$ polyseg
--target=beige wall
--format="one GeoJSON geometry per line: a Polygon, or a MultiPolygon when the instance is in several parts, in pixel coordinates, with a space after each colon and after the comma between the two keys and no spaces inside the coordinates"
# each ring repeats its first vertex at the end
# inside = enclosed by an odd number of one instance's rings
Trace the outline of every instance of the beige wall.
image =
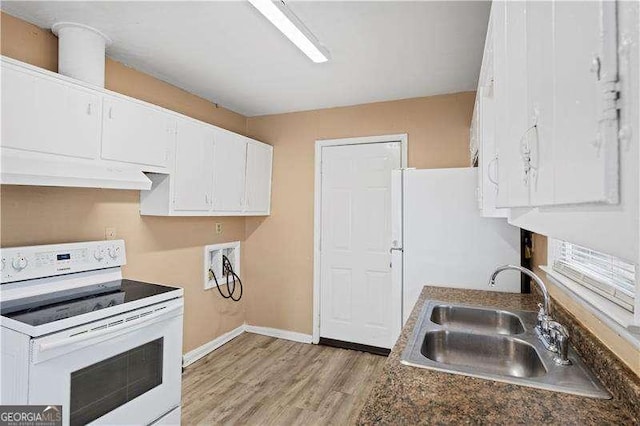
{"type": "Polygon", "coordinates": [[[0,189],[1,202],[0,245],[9,246],[43,244],[104,239],[104,228],[108,226],[117,228],[117,237],[125,239],[127,247],[127,264],[124,270],[124,277],[184,287],[185,293],[184,351],[188,351],[244,323],[244,304],[225,301],[216,293],[202,290],[202,245],[229,240],[242,240],[244,236],[244,221],[236,218],[172,218],[140,216],[139,211],[139,191],[9,186],[3,185],[0,189]],[[225,227],[223,237],[215,236],[214,225],[216,221],[222,222],[225,227]]]}
{"type": "MultiPolygon", "coordinates": [[[[2,186],[0,190],[0,246],[41,244],[103,239],[105,227],[117,227],[117,237],[126,239],[128,263],[124,270],[125,277],[179,286],[185,289],[184,351],[189,351],[242,324],[245,317],[244,300],[238,303],[223,300],[216,292],[203,290],[202,265],[202,246],[209,243],[244,239],[245,218],[168,218],[144,217],[139,215],[139,192],[91,189],[2,186]],[[215,222],[224,223],[224,232],[222,236],[215,235],[215,222]]],[[[107,58],[106,71],[106,87],[114,91],[145,100],[236,132],[245,134],[246,118],[189,93],[107,58]]],[[[57,71],[57,39],[52,33],[5,14],[0,14],[1,54],[54,71],[57,71]]]]}
{"type": "Polygon", "coordinates": [[[534,233],[533,243],[534,241],[533,266],[534,270],[544,281],[551,296],[564,307],[572,313],[575,317],[581,323],[638,375],[640,376],[640,350],[634,348],[631,344],[621,337],[613,330],[574,299],[556,286],[553,282],[547,278],[546,273],[538,267],[542,265],[547,265],[547,237],[534,233]]]}
{"type": "Polygon", "coordinates": [[[456,94],[295,113],[249,118],[247,128],[249,135],[274,146],[272,213],[268,218],[248,218],[246,224],[245,256],[249,259],[243,272],[251,287],[247,294],[247,322],[254,325],[278,328],[312,334],[314,171],[314,148],[316,139],[323,139],[404,133],[408,134],[408,158],[410,167],[425,168],[462,167],[469,165],[468,134],[475,94],[468,92],[456,94]]]}

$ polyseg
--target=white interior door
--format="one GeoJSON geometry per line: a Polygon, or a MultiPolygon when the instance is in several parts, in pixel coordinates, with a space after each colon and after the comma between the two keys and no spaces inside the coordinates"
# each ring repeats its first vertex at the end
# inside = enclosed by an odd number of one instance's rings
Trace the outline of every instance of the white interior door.
{"type": "Polygon", "coordinates": [[[334,339],[390,349],[397,334],[398,321],[394,321],[394,312],[400,312],[393,306],[390,245],[391,241],[391,171],[401,167],[401,142],[395,142],[322,147],[321,184],[320,322],[320,337],[334,339]]]}

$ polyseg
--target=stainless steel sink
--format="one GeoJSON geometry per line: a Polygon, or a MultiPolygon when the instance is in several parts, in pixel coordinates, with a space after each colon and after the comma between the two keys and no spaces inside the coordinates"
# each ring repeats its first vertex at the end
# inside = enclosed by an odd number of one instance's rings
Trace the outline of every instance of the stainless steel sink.
{"type": "Polygon", "coordinates": [[[553,361],[554,353],[546,350],[534,332],[536,313],[532,312],[491,309],[433,301],[428,301],[424,306],[401,358],[403,364],[451,373],[510,383],[537,388],[597,398],[607,399],[611,397],[571,347],[568,355],[573,365],[558,365],[553,361]]]}
{"type": "Polygon", "coordinates": [[[501,336],[492,336],[451,331],[447,330],[428,331],[423,340],[421,352],[428,359],[444,364],[469,367],[478,367],[488,373],[514,377],[538,377],[547,373],[546,369],[534,347],[526,342],[501,336]]]}
{"type": "Polygon", "coordinates": [[[511,313],[501,310],[476,308],[463,306],[445,305],[439,305],[434,307],[431,313],[430,320],[435,323],[450,328],[459,328],[469,331],[509,335],[521,334],[525,331],[524,326],[519,317],[511,313]]]}

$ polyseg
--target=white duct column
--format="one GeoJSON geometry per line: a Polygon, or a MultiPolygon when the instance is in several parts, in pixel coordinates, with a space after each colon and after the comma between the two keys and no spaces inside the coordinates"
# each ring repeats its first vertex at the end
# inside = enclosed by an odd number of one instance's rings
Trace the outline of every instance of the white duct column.
{"type": "Polygon", "coordinates": [[[58,73],[104,88],[105,74],[105,49],[111,42],[110,38],[101,32],[91,27],[82,24],[67,22],[62,22],[52,25],[52,32],[59,38],[58,67],[58,73]]]}

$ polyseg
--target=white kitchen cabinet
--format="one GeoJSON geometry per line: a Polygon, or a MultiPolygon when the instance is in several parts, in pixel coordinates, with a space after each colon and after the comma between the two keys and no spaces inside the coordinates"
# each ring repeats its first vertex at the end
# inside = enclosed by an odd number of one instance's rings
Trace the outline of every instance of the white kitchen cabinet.
{"type": "Polygon", "coordinates": [[[167,168],[170,149],[175,133],[175,118],[170,114],[162,110],[125,97],[105,96],[103,104],[102,158],[104,159],[137,164],[152,167],[148,170],[154,171],[153,167],[162,168],[167,168]]]}
{"type": "Polygon", "coordinates": [[[245,212],[269,214],[270,210],[271,180],[272,170],[273,148],[265,144],[249,141],[247,147],[245,196],[246,200],[245,212]]]}
{"type": "Polygon", "coordinates": [[[247,138],[237,134],[221,129],[216,129],[215,136],[216,143],[215,148],[213,165],[214,181],[213,204],[213,209],[222,212],[241,212],[244,210],[245,198],[245,184],[247,149],[247,138]]]}
{"type": "Polygon", "coordinates": [[[268,145],[211,125],[187,118],[178,120],[174,167],[170,174],[154,173],[147,174],[153,183],[151,191],[141,191],[141,214],[161,216],[254,216],[270,214],[271,177],[272,165],[272,147],[268,145]]]}
{"type": "Polygon", "coordinates": [[[553,3],[546,1],[530,1],[525,2],[526,10],[526,21],[527,39],[526,50],[527,80],[527,118],[530,131],[525,141],[530,152],[531,163],[530,180],[530,205],[543,205],[554,204],[554,168],[553,153],[554,107],[553,103],[554,71],[551,54],[553,47],[553,3]]]}
{"type": "Polygon", "coordinates": [[[246,137],[144,102],[103,89],[8,58],[1,59],[1,132],[2,170],[12,170],[1,177],[11,184],[94,187],[96,180],[102,184],[117,175],[116,188],[146,188],[152,181],[152,189],[140,193],[142,215],[216,216],[269,215],[270,209],[272,147],[246,137]],[[36,159],[56,170],[38,177],[43,180],[34,182],[27,169],[17,184],[16,172],[25,170],[28,163],[33,170],[36,159]],[[73,176],[59,173],[73,163],[73,176]]]}
{"type": "Polygon", "coordinates": [[[479,178],[479,191],[481,215],[484,217],[508,217],[508,209],[496,207],[499,189],[498,180],[498,157],[496,152],[495,135],[495,125],[494,102],[490,87],[481,87],[478,92],[478,136],[479,154],[478,158],[479,178]]]}
{"type": "Polygon", "coordinates": [[[175,167],[173,175],[174,181],[174,189],[173,206],[174,210],[207,211],[212,208],[213,176],[214,144],[214,130],[209,126],[192,121],[182,120],[178,122],[175,161],[175,167]]]}
{"type": "Polygon", "coordinates": [[[96,92],[37,74],[3,63],[2,72],[2,147],[34,152],[60,155],[79,158],[94,159],[98,155],[100,131],[100,98],[96,92]]]}
{"type": "Polygon", "coordinates": [[[492,89],[495,126],[494,130],[495,142],[495,154],[499,162],[505,163],[505,167],[498,167],[497,173],[499,189],[496,198],[496,207],[508,207],[508,193],[507,188],[509,177],[507,173],[508,151],[505,146],[507,138],[507,111],[506,104],[507,100],[506,67],[507,58],[506,47],[506,27],[505,23],[506,15],[506,1],[493,1],[491,10],[490,19],[492,54],[492,76],[492,89]]]}
{"type": "Polygon", "coordinates": [[[503,75],[504,98],[502,103],[504,120],[498,124],[504,127],[501,138],[497,139],[500,168],[500,188],[506,192],[507,203],[508,207],[529,205],[529,170],[527,170],[527,140],[531,135],[530,128],[527,118],[526,101],[527,97],[526,38],[526,15],[525,2],[506,2],[504,10],[504,30],[503,35],[505,62],[501,65],[505,67],[503,75]]]}
{"type": "Polygon", "coordinates": [[[617,2],[600,1],[584,2],[529,2],[493,2],[491,15],[494,43],[494,96],[496,112],[496,139],[499,168],[498,178],[500,190],[497,201],[498,207],[524,207],[600,203],[610,204],[619,202],[618,138],[617,31],[616,10],[617,2]]]}
{"type": "Polygon", "coordinates": [[[616,2],[602,0],[585,2],[554,2],[553,53],[555,116],[554,137],[555,191],[554,204],[567,204],[591,202],[618,203],[618,146],[617,131],[618,127],[617,94],[617,39],[616,2]]]}
{"type": "Polygon", "coordinates": [[[483,217],[508,217],[508,209],[496,208],[499,189],[498,180],[498,160],[496,142],[496,112],[494,94],[494,62],[495,58],[494,51],[495,47],[493,38],[494,22],[491,20],[487,33],[479,80],[479,85],[476,97],[471,132],[472,146],[477,146],[478,187],[477,188],[478,206],[483,217]]]}

